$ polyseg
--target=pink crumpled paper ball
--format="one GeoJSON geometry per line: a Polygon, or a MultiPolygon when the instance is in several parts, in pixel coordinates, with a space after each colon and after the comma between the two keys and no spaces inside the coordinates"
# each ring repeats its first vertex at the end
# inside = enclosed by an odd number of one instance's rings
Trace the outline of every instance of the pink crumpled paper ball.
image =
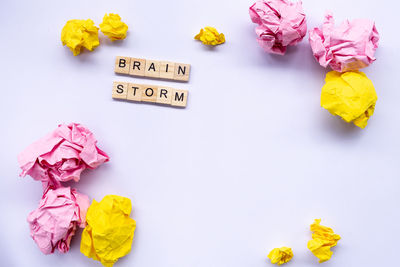
{"type": "Polygon", "coordinates": [[[79,227],[84,228],[86,224],[86,213],[90,203],[88,197],[69,187],[61,187],[57,189],[53,189],[49,187],[45,192],[39,204],[39,207],[30,213],[27,219],[30,226],[31,236],[38,246],[41,251],[45,254],[51,254],[57,249],[61,252],[65,253],[69,250],[71,238],[75,233],[76,228],[79,227]]]}
{"type": "Polygon", "coordinates": [[[259,25],[255,30],[258,37],[257,40],[260,45],[265,51],[281,55],[285,55],[288,45],[295,45],[303,39],[307,32],[306,17],[302,7],[302,3],[301,1],[294,3],[287,0],[260,0],[253,4],[249,9],[251,20],[259,25]]]}
{"type": "Polygon", "coordinates": [[[309,40],[314,56],[322,67],[327,67],[329,64],[334,71],[343,72],[357,70],[369,66],[375,59],[374,55],[379,43],[379,35],[373,21],[366,19],[356,19],[352,21],[345,20],[341,25],[335,27],[335,23],[332,15],[329,11],[325,17],[325,21],[321,28],[315,28],[309,31],[309,40]]]}
{"type": "Polygon", "coordinates": [[[96,146],[97,141],[91,131],[79,124],[73,123],[67,125],[63,124],[59,125],[57,129],[47,135],[29,146],[18,156],[18,161],[22,172],[19,176],[24,176],[28,174],[36,180],[42,181],[44,189],[50,186],[57,188],[61,186],[61,182],[65,182],[70,180],[79,181],[81,172],[87,168],[93,169],[105,162],[109,160],[108,155],[96,146]]]}

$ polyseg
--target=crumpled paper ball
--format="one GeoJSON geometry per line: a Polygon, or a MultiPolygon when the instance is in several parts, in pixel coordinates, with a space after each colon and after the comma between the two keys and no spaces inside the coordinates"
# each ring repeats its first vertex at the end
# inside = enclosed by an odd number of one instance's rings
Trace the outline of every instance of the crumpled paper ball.
{"type": "Polygon", "coordinates": [[[70,247],[70,241],[74,234],[77,227],[85,228],[86,212],[90,203],[88,197],[69,187],[60,187],[62,188],[55,189],[49,188],[45,191],[38,208],[30,213],[27,219],[30,226],[31,236],[38,246],[41,251],[45,254],[52,254],[57,248],[60,252],[64,253],[68,251],[70,247]]]}
{"type": "Polygon", "coordinates": [[[288,0],[260,0],[253,4],[249,9],[250,17],[253,23],[260,25],[256,28],[257,40],[261,47],[267,52],[282,55],[286,54],[287,46],[291,45],[295,45],[303,39],[307,32],[306,17],[302,7],[302,3],[301,1],[294,3],[288,0]]]}
{"type": "Polygon", "coordinates": [[[61,40],[63,44],[70,48],[70,49],[75,57],[80,54],[82,47],[86,48],[90,51],[93,51],[98,45],[99,47],[98,28],[94,24],[94,23],[91,19],[83,20],[79,20],[73,19],[75,20],[69,20],[65,25],[62,30],[61,35],[61,40]]]}
{"type": "Polygon", "coordinates": [[[109,15],[105,14],[103,21],[99,26],[100,26],[100,30],[113,41],[125,39],[127,34],[128,28],[127,24],[121,21],[121,17],[117,14],[114,14],[110,13],[109,15]]]}
{"type": "Polygon", "coordinates": [[[350,22],[346,20],[340,25],[335,27],[335,23],[331,13],[327,13],[324,23],[321,28],[315,28],[309,31],[309,40],[314,56],[322,67],[327,67],[329,64],[333,70],[341,72],[360,69],[369,66],[372,62],[376,60],[374,56],[376,50],[378,46],[379,39],[379,35],[373,21],[365,19],[356,19],[350,22]]]}
{"type": "Polygon", "coordinates": [[[36,180],[42,181],[44,189],[50,186],[57,188],[61,186],[61,182],[65,182],[70,180],[79,181],[81,172],[87,168],[93,169],[105,162],[109,160],[108,155],[97,147],[97,141],[91,131],[79,124],[75,123],[67,125],[63,124],[59,125],[57,129],[47,135],[29,146],[22,152],[18,156],[18,161],[22,172],[20,176],[29,175],[36,180]]]}
{"type": "Polygon", "coordinates": [[[274,264],[281,265],[290,261],[293,257],[293,253],[291,248],[287,247],[283,247],[279,248],[275,248],[269,252],[268,257],[270,259],[272,264],[274,264]]]}
{"type": "Polygon", "coordinates": [[[310,225],[310,229],[313,233],[312,236],[312,240],[309,241],[307,245],[308,249],[318,258],[320,263],[324,262],[330,259],[333,253],[330,249],[338,244],[336,243],[342,238],[337,234],[330,228],[325,226],[320,225],[321,219],[315,219],[314,223],[310,225]]]}
{"type": "Polygon", "coordinates": [[[377,99],[377,95],[372,82],[364,73],[356,71],[341,73],[332,71],[327,74],[325,79],[326,83],[322,88],[321,97],[321,106],[329,111],[332,115],[338,115],[347,122],[352,122],[357,126],[361,128],[365,128],[368,122],[368,119],[373,115],[377,99]]]}
{"type": "Polygon", "coordinates": [[[225,42],[225,37],[223,33],[218,33],[218,32],[215,28],[211,27],[208,26],[203,29],[201,29],[199,33],[193,38],[196,40],[200,40],[203,44],[208,45],[217,45],[221,44],[225,42]]]}
{"type": "Polygon", "coordinates": [[[105,267],[112,267],[115,262],[120,258],[126,255],[130,252],[136,226],[136,222],[129,217],[132,208],[130,199],[124,197],[113,195],[106,195],[99,203],[94,199],[88,210],[86,218],[87,224],[82,234],[81,245],[80,249],[82,253],[88,257],[100,261],[105,267]]]}

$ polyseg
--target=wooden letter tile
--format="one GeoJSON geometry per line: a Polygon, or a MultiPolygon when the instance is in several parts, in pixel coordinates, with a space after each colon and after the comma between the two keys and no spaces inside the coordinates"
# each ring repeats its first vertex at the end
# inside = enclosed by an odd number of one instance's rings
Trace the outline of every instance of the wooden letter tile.
{"type": "Polygon", "coordinates": [[[158,77],[165,79],[174,79],[174,75],[175,63],[172,62],[162,61],[160,63],[160,76],[158,77]]]}
{"type": "Polygon", "coordinates": [[[173,88],[168,87],[158,86],[158,92],[157,96],[156,103],[161,104],[165,104],[170,105],[172,100],[172,94],[173,88]]]}
{"type": "Polygon", "coordinates": [[[160,77],[160,63],[159,61],[151,60],[146,60],[145,76],[147,77],[151,77],[158,78],[160,77]]]}
{"type": "Polygon", "coordinates": [[[175,62],[174,79],[175,80],[184,81],[188,81],[189,79],[190,68],[190,64],[176,63],[175,62]]]}
{"type": "Polygon", "coordinates": [[[140,102],[142,97],[143,86],[139,84],[137,84],[129,83],[128,86],[127,96],[127,100],[133,101],[137,101],[140,102]]]}
{"type": "Polygon", "coordinates": [[[145,59],[133,58],[132,58],[131,57],[129,74],[135,76],[145,76],[146,61],[145,59]]]}
{"type": "Polygon", "coordinates": [[[151,85],[142,85],[142,96],[141,101],[147,102],[151,102],[155,103],[157,98],[158,90],[157,86],[151,85]]]}
{"type": "Polygon", "coordinates": [[[117,99],[125,99],[127,98],[128,84],[129,83],[123,82],[114,82],[113,85],[112,98],[117,99]]]}
{"type": "Polygon", "coordinates": [[[172,98],[171,105],[173,106],[182,107],[186,107],[188,94],[188,91],[186,90],[173,89],[172,92],[172,98]]]}
{"type": "Polygon", "coordinates": [[[124,74],[129,74],[130,64],[130,58],[128,57],[124,57],[118,56],[116,57],[115,66],[115,73],[124,74]]]}

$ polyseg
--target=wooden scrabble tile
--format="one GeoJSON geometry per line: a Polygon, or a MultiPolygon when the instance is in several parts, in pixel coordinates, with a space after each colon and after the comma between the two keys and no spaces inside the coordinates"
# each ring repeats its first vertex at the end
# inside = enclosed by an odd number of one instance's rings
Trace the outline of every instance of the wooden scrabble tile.
{"type": "Polygon", "coordinates": [[[130,83],[128,84],[127,99],[128,100],[132,101],[136,101],[140,102],[142,97],[143,85],[130,83]]]}
{"type": "Polygon", "coordinates": [[[176,63],[175,62],[174,79],[175,80],[184,81],[188,81],[189,79],[190,68],[190,64],[176,63]]]}
{"type": "Polygon", "coordinates": [[[172,92],[172,98],[171,105],[173,106],[182,107],[186,107],[188,94],[188,91],[186,90],[173,89],[172,92]]]}
{"type": "Polygon", "coordinates": [[[130,65],[129,75],[138,76],[145,76],[146,60],[144,59],[135,58],[131,58],[130,65]]]}
{"type": "Polygon", "coordinates": [[[158,91],[157,96],[156,103],[161,104],[165,104],[170,105],[172,100],[172,94],[173,88],[168,87],[158,86],[158,91]]]}
{"type": "Polygon", "coordinates": [[[146,60],[145,76],[147,77],[151,77],[158,78],[160,77],[160,63],[159,61],[151,60],[146,60]]]}
{"type": "Polygon", "coordinates": [[[130,66],[130,58],[128,57],[124,57],[118,56],[116,57],[115,66],[115,73],[124,74],[129,74],[130,66]]]}
{"type": "Polygon", "coordinates": [[[158,77],[165,79],[174,79],[174,75],[175,63],[173,62],[161,61],[160,64],[160,76],[158,77]]]}
{"type": "Polygon", "coordinates": [[[142,96],[141,101],[147,102],[151,102],[155,103],[157,98],[158,87],[153,85],[142,85],[142,96]]]}
{"type": "Polygon", "coordinates": [[[129,83],[123,82],[114,82],[113,85],[112,98],[117,99],[125,99],[127,98],[128,84],[129,83]]]}

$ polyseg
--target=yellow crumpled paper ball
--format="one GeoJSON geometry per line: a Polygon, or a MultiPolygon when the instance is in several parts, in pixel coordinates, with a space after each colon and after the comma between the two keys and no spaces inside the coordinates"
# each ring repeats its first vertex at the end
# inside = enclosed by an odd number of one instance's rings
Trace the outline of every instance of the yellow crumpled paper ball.
{"type": "Polygon", "coordinates": [[[325,226],[320,225],[321,219],[315,219],[314,223],[310,225],[310,229],[313,233],[312,236],[312,240],[309,241],[307,245],[308,249],[318,258],[320,263],[324,262],[330,259],[333,253],[330,249],[338,244],[336,243],[342,238],[337,234],[330,228],[325,226]]]}
{"type": "Polygon", "coordinates": [[[215,28],[211,27],[204,27],[206,28],[200,30],[200,31],[201,32],[194,37],[197,41],[198,40],[202,41],[203,44],[208,45],[216,45],[221,44],[225,42],[225,37],[223,33],[219,34],[217,30],[215,28]]]}
{"type": "Polygon", "coordinates": [[[369,118],[373,115],[377,99],[377,95],[372,82],[364,73],[357,71],[353,71],[342,73],[332,71],[327,74],[325,79],[326,83],[322,88],[321,97],[321,106],[326,109],[332,114],[341,116],[346,122],[352,122],[357,126],[361,128],[365,128],[369,118]]]}
{"type": "Polygon", "coordinates": [[[111,12],[108,16],[106,13],[103,19],[103,22],[99,25],[102,32],[112,40],[110,41],[120,40],[125,39],[127,34],[128,28],[127,24],[121,21],[121,17],[117,14],[113,14],[111,12]]]}
{"type": "Polygon", "coordinates": [[[287,247],[283,247],[279,248],[275,248],[269,252],[268,257],[271,261],[272,264],[275,264],[280,265],[289,262],[293,257],[293,253],[291,248],[287,247]]]}
{"type": "Polygon", "coordinates": [[[80,249],[82,253],[88,257],[100,261],[105,267],[112,267],[115,262],[120,258],[126,255],[130,252],[136,226],[136,222],[129,217],[132,208],[130,199],[124,197],[113,195],[106,195],[99,203],[94,199],[87,212],[86,219],[87,225],[83,231],[81,241],[81,245],[80,249]]]}
{"type": "Polygon", "coordinates": [[[62,30],[61,35],[61,40],[63,44],[70,48],[74,56],[79,55],[83,46],[90,51],[91,51],[99,45],[98,30],[94,23],[91,19],[84,20],[80,20],[74,19],[76,20],[69,20],[65,25],[62,30]]]}

